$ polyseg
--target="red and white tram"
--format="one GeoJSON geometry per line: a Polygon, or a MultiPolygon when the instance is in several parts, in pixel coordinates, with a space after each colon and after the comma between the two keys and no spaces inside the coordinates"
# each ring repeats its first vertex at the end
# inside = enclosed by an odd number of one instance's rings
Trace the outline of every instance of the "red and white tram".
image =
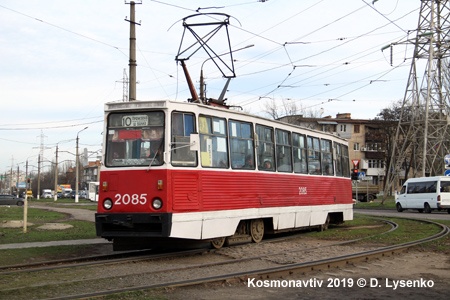
{"type": "Polygon", "coordinates": [[[201,104],[166,101],[136,101],[132,102],[109,103],[105,105],[105,120],[103,162],[100,177],[99,201],[96,222],[97,235],[114,241],[114,250],[151,248],[163,241],[199,240],[211,241],[214,247],[220,247],[226,242],[247,239],[259,242],[264,234],[315,226],[319,228],[327,227],[329,223],[340,223],[353,218],[353,206],[347,141],[332,134],[316,131],[240,112],[201,104]]]}

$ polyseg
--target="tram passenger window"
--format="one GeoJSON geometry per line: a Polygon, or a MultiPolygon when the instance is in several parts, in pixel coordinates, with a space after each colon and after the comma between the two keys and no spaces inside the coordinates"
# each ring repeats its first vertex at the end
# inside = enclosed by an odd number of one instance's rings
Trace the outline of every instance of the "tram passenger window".
{"type": "Polygon", "coordinates": [[[336,176],[343,176],[343,171],[342,158],[342,154],[341,145],[338,143],[334,143],[334,145],[336,156],[336,176]]]}
{"type": "Polygon", "coordinates": [[[290,133],[287,131],[276,129],[276,140],[277,144],[276,147],[277,167],[278,171],[283,172],[292,172],[291,145],[290,137],[290,133]]]}
{"type": "Polygon", "coordinates": [[[172,112],[172,132],[171,155],[172,165],[177,166],[197,166],[197,151],[191,151],[190,148],[191,141],[190,140],[190,134],[195,132],[194,115],[189,113],[177,112],[172,112]]]}
{"type": "Polygon", "coordinates": [[[308,164],[307,163],[306,139],[304,135],[296,134],[298,133],[294,133],[292,134],[293,140],[293,152],[294,172],[297,173],[306,174],[308,173],[307,168],[308,164]]]}
{"type": "Polygon", "coordinates": [[[229,131],[231,154],[231,167],[234,169],[255,169],[254,149],[252,124],[235,121],[229,121],[229,131]]]}
{"type": "Polygon", "coordinates": [[[350,167],[349,162],[350,164],[349,157],[348,146],[346,145],[341,145],[341,159],[342,163],[343,175],[345,177],[350,177],[350,167]]]}
{"type": "Polygon", "coordinates": [[[257,151],[257,164],[259,170],[271,171],[275,171],[275,151],[274,144],[273,129],[271,128],[260,125],[256,125],[256,134],[258,135],[259,145],[257,151]]]}
{"type": "Polygon", "coordinates": [[[322,171],[323,175],[334,175],[333,164],[332,149],[332,145],[331,141],[325,140],[321,140],[321,145],[322,165],[322,171]]]}
{"type": "Polygon", "coordinates": [[[206,116],[200,116],[199,119],[200,143],[201,159],[202,167],[228,168],[228,151],[226,129],[226,123],[225,119],[206,116]]]}
{"type": "Polygon", "coordinates": [[[318,138],[312,137],[308,137],[307,139],[308,155],[308,166],[309,174],[320,175],[322,174],[321,162],[320,141],[318,138]]]}

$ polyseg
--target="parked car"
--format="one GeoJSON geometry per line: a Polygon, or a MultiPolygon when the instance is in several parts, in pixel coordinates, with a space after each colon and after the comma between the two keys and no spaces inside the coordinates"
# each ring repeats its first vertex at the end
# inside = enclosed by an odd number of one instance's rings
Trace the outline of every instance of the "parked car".
{"type": "Polygon", "coordinates": [[[52,198],[52,194],[49,192],[45,192],[42,194],[42,198],[52,198]]]}
{"type": "Polygon", "coordinates": [[[0,205],[12,205],[23,206],[24,204],[24,199],[22,198],[17,198],[16,196],[10,195],[0,195],[0,205]]]}
{"type": "Polygon", "coordinates": [[[57,192],[57,198],[62,198],[62,193],[61,192],[57,192]]]}

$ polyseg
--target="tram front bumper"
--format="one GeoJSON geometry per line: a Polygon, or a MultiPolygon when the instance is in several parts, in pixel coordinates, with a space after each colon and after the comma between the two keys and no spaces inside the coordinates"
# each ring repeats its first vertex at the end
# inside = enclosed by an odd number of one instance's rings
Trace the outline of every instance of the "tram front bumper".
{"type": "Polygon", "coordinates": [[[171,231],[172,213],[112,213],[96,213],[95,216],[96,232],[97,236],[109,239],[117,237],[169,237],[171,231]]]}

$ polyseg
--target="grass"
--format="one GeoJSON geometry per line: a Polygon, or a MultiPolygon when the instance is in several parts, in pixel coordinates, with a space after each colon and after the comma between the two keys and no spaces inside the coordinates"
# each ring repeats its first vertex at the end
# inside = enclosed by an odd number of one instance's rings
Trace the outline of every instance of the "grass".
{"type": "Polygon", "coordinates": [[[96,211],[97,209],[97,203],[95,203],[87,199],[79,199],[79,203],[75,203],[75,200],[70,198],[62,198],[64,199],[58,198],[57,202],[53,200],[55,199],[44,198],[39,200],[35,199],[31,200],[31,203],[42,204],[59,207],[62,205],[67,208],[89,209],[90,210],[96,211]],[[69,204],[73,204],[74,205],[69,205],[69,204]]]}
{"type": "Polygon", "coordinates": [[[88,256],[93,255],[98,245],[72,245],[68,246],[61,246],[45,247],[33,248],[11,249],[0,250],[0,266],[8,266],[22,264],[29,264],[35,262],[48,261],[55,260],[88,256]]]}
{"type": "MultiPolygon", "coordinates": [[[[38,209],[28,208],[28,221],[35,224],[31,226],[27,226],[27,233],[23,233],[23,228],[0,228],[0,244],[32,242],[38,242],[64,240],[83,239],[96,238],[95,228],[95,224],[91,222],[70,220],[72,221],[64,221],[65,224],[71,224],[73,228],[62,230],[41,230],[36,228],[45,223],[58,222],[65,219],[67,215],[60,213],[38,209]]],[[[25,263],[30,263],[34,261],[43,261],[47,260],[90,255],[97,245],[82,245],[78,246],[61,246],[0,250],[0,265],[9,265],[25,263]]],[[[12,207],[0,206],[0,220],[23,220],[23,207],[12,207]]]]}
{"type": "Polygon", "coordinates": [[[351,221],[347,221],[341,225],[330,225],[328,230],[321,232],[311,232],[307,235],[320,239],[329,240],[335,240],[340,241],[351,240],[366,237],[372,235],[377,234],[388,231],[391,227],[391,226],[379,220],[355,215],[354,219],[351,221]]]}
{"type": "MultiPolygon", "coordinates": [[[[27,216],[28,222],[39,222],[43,223],[53,221],[59,219],[65,218],[66,215],[61,213],[55,212],[44,211],[40,209],[28,208],[28,212],[27,216]]],[[[5,206],[0,206],[0,220],[23,220],[23,207],[13,206],[9,207],[5,206]]]]}
{"type": "MultiPolygon", "coordinates": [[[[75,203],[75,199],[69,198],[58,198],[56,202],[53,198],[42,198],[38,200],[35,198],[34,197],[31,201],[31,202],[36,203],[75,203]]],[[[79,202],[77,203],[92,203],[90,200],[86,199],[79,198],[79,202]]]]}
{"type": "MultiPolygon", "coordinates": [[[[45,223],[56,222],[65,218],[66,218],[66,215],[58,212],[46,211],[39,209],[29,208],[27,218],[28,222],[35,224],[27,227],[27,233],[23,233],[23,228],[0,228],[0,244],[30,242],[36,242],[60,240],[83,239],[92,238],[96,238],[95,228],[95,224],[91,222],[81,221],[68,221],[63,223],[72,225],[73,228],[62,230],[41,230],[36,227],[45,223]]],[[[23,220],[23,207],[0,207],[0,220],[23,220]]]]}
{"type": "Polygon", "coordinates": [[[375,199],[374,201],[370,202],[360,202],[356,203],[354,207],[356,208],[373,209],[396,209],[395,205],[395,201],[394,197],[387,197],[386,201],[382,204],[382,198],[375,199]]]}
{"type": "Polygon", "coordinates": [[[141,299],[152,300],[163,300],[172,299],[165,295],[156,294],[154,293],[162,290],[160,289],[156,289],[152,290],[149,290],[135,291],[123,293],[104,296],[101,297],[89,298],[90,299],[115,300],[141,299]]]}
{"type": "MultiPolygon", "coordinates": [[[[414,247],[414,248],[419,250],[422,251],[434,252],[443,253],[449,255],[450,253],[450,235],[448,235],[444,237],[437,240],[425,243],[414,247]]],[[[444,220],[439,220],[435,222],[437,222],[446,225],[450,228],[450,221],[444,220]]]]}
{"type": "MultiPolygon", "coordinates": [[[[425,223],[412,220],[408,220],[399,218],[387,218],[399,225],[398,229],[388,233],[379,235],[375,234],[388,231],[391,226],[379,220],[371,219],[355,214],[354,220],[345,222],[345,224],[337,226],[330,226],[329,230],[322,232],[312,232],[307,235],[320,239],[329,240],[350,240],[365,237],[369,237],[363,241],[370,242],[383,245],[388,244],[397,244],[414,241],[439,233],[442,229],[433,224],[425,223]],[[371,235],[377,235],[370,238],[371,235]]],[[[450,253],[450,234],[441,239],[416,246],[413,248],[431,252],[438,252],[448,254],[450,253]]],[[[450,221],[445,221],[439,220],[438,223],[450,225],[450,221]]]]}

